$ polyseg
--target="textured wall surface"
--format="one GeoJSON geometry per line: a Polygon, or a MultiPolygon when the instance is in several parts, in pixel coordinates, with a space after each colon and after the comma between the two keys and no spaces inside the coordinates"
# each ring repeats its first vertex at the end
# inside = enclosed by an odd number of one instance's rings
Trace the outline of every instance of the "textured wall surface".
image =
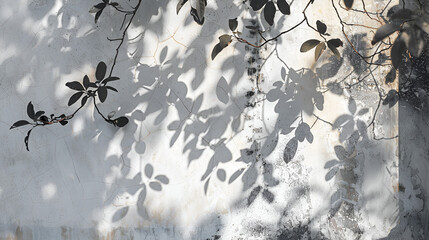
{"type": "MultiPolygon", "coordinates": [[[[110,92],[106,101],[98,106],[103,113],[114,111],[131,119],[125,128],[114,128],[98,115],[92,103],[88,103],[66,126],[56,125],[34,128],[29,141],[30,151],[26,151],[24,141],[28,127],[8,130],[15,121],[26,118],[26,105],[31,101],[36,109],[56,114],[71,114],[77,106],[67,107],[67,102],[73,91],[65,86],[65,82],[80,81],[86,75],[94,82],[95,67],[101,61],[112,67],[118,42],[107,40],[121,37],[122,15],[108,7],[95,25],[94,14],[87,13],[97,1],[35,0],[4,0],[0,9],[0,139],[0,239],[352,239],[424,239],[428,232],[428,211],[426,201],[428,190],[428,111],[427,93],[420,109],[405,101],[392,106],[379,104],[378,86],[385,91],[398,88],[397,82],[385,84],[384,77],[390,70],[389,66],[368,68],[346,42],[334,10],[324,1],[316,1],[307,12],[309,22],[314,25],[317,19],[326,22],[331,37],[343,39],[342,57],[338,59],[327,49],[315,63],[313,50],[302,54],[299,47],[307,39],[321,37],[305,24],[259,49],[234,41],[212,61],[210,54],[220,35],[229,33],[228,19],[237,17],[244,38],[253,43],[261,42],[261,36],[244,26],[258,26],[267,29],[268,36],[274,36],[300,22],[306,1],[293,1],[291,16],[277,16],[273,28],[241,1],[208,1],[204,26],[197,25],[189,14],[189,3],[176,15],[176,1],[143,1],[120,48],[113,75],[122,78],[110,84],[120,92],[110,92]]],[[[360,51],[365,51],[374,33],[365,28],[347,27],[350,39],[360,51]]],[[[344,20],[376,27],[381,25],[361,13],[351,14],[339,8],[344,20]]],[[[390,1],[377,1],[366,4],[367,11],[376,11],[390,1]]],[[[125,10],[136,5],[136,0],[120,2],[125,10]]]]}

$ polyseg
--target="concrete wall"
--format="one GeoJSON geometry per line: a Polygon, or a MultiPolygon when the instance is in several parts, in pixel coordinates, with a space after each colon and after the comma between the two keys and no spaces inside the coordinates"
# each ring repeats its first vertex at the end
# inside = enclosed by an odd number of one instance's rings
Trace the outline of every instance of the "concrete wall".
{"type": "MultiPolygon", "coordinates": [[[[176,15],[176,1],[145,1],[137,13],[119,53],[113,74],[122,79],[112,84],[120,93],[110,93],[105,103],[98,105],[103,113],[114,111],[131,119],[125,128],[116,128],[106,123],[89,103],[66,127],[59,125],[35,128],[29,141],[30,152],[25,150],[24,139],[27,127],[9,130],[13,122],[26,118],[26,106],[31,100],[36,109],[56,114],[73,112],[75,108],[66,106],[72,91],[64,85],[70,81],[81,81],[86,74],[94,81],[95,68],[100,60],[112,66],[118,42],[107,40],[121,37],[122,14],[106,8],[96,25],[88,10],[98,1],[29,0],[5,1],[0,8],[0,100],[0,135],[3,144],[0,148],[0,239],[300,239],[372,239],[390,237],[423,239],[427,216],[425,175],[422,166],[427,168],[426,140],[418,140],[417,156],[407,158],[415,167],[402,166],[398,157],[407,156],[407,144],[398,146],[398,118],[402,113],[398,106],[378,105],[379,97],[374,80],[386,91],[397,88],[396,84],[385,84],[383,79],[390,67],[379,67],[372,70],[374,78],[346,42],[333,10],[321,1],[316,1],[308,11],[309,22],[313,24],[319,19],[326,23],[331,36],[340,38],[345,42],[340,60],[326,50],[316,64],[313,52],[300,53],[299,48],[306,39],[321,38],[305,24],[260,49],[234,42],[211,61],[210,54],[219,36],[228,32],[228,19],[238,17],[239,29],[249,42],[260,43],[261,37],[243,26],[269,26],[242,1],[208,1],[204,26],[197,25],[189,14],[189,3],[176,15]],[[414,213],[419,224],[397,225],[410,211],[414,213]],[[412,178],[414,169],[419,169],[420,182],[412,178]]],[[[277,16],[275,25],[266,34],[273,36],[299,22],[305,2],[293,1],[291,16],[277,16]]],[[[346,28],[352,41],[362,52],[373,33],[364,28],[346,28]]],[[[348,21],[358,21],[374,27],[380,25],[360,14],[354,15],[340,9],[340,14],[348,21]]],[[[405,128],[405,142],[414,141],[410,136],[419,131],[399,125],[399,133],[405,128]]],[[[389,1],[378,1],[365,7],[374,12],[389,1]]],[[[414,125],[427,133],[427,117],[414,125]]],[[[122,3],[126,9],[128,1],[122,3]]]]}

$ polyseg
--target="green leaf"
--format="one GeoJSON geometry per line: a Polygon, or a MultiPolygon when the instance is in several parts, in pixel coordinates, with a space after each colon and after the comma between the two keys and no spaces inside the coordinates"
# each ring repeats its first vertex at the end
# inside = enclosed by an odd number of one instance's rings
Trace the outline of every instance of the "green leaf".
{"type": "Polygon", "coordinates": [[[277,5],[280,11],[281,12],[286,15],[290,15],[290,5],[285,1],[287,0],[277,0],[277,5]]]}
{"type": "Polygon", "coordinates": [[[306,52],[317,46],[320,42],[319,40],[315,39],[311,39],[309,40],[308,40],[301,45],[300,52],[306,52]]]}
{"type": "Polygon", "coordinates": [[[119,127],[124,127],[129,121],[127,117],[121,116],[123,117],[120,117],[114,120],[115,125],[119,127]]]}
{"type": "Polygon", "coordinates": [[[231,31],[235,31],[238,25],[238,23],[237,18],[233,19],[229,19],[229,27],[231,31]]]}
{"type": "Polygon", "coordinates": [[[78,92],[74,94],[70,97],[70,98],[68,102],[68,106],[70,106],[76,102],[76,101],[80,99],[80,98],[83,94],[85,92],[78,92]]]}
{"type": "Polygon", "coordinates": [[[105,76],[107,68],[107,65],[103,62],[102,61],[98,63],[96,70],[96,79],[99,81],[103,80],[103,79],[105,76]]]}
{"type": "Polygon", "coordinates": [[[315,50],[315,60],[316,62],[326,48],[326,44],[324,42],[320,42],[317,46],[315,50]]]}
{"type": "Polygon", "coordinates": [[[401,63],[403,58],[403,54],[405,53],[406,49],[406,45],[400,35],[395,41],[392,47],[391,52],[391,60],[394,68],[397,69],[398,69],[401,63]]]}
{"type": "Polygon", "coordinates": [[[27,114],[29,118],[35,120],[34,117],[35,117],[35,113],[33,104],[30,102],[32,101],[30,101],[27,106],[27,114]]]}
{"type": "Polygon", "coordinates": [[[30,124],[31,123],[25,120],[20,120],[16,122],[9,128],[11,129],[22,126],[30,124]]]}
{"type": "Polygon", "coordinates": [[[264,10],[264,17],[268,24],[271,26],[274,24],[274,18],[276,10],[274,3],[271,1],[270,1],[265,5],[264,10]]]}
{"type": "Polygon", "coordinates": [[[72,81],[74,82],[67,82],[65,85],[71,89],[73,90],[82,91],[84,90],[84,88],[81,83],[77,81],[72,81]]]}
{"type": "Polygon", "coordinates": [[[90,82],[88,77],[86,74],[83,79],[83,85],[85,89],[88,89],[89,85],[90,87],[90,82]]]}
{"type": "Polygon", "coordinates": [[[317,29],[320,34],[325,34],[327,29],[327,26],[323,23],[321,21],[317,20],[316,23],[317,29]]]}
{"type": "Polygon", "coordinates": [[[188,0],[179,0],[179,1],[176,7],[176,13],[178,14],[180,10],[183,6],[188,0]]]}
{"type": "Polygon", "coordinates": [[[373,45],[387,37],[400,29],[400,26],[396,24],[386,24],[378,28],[372,41],[371,42],[373,45]]]}
{"type": "Polygon", "coordinates": [[[354,0],[344,0],[344,3],[347,9],[350,9],[352,7],[354,0]]]}
{"type": "Polygon", "coordinates": [[[98,95],[99,99],[102,103],[106,100],[107,96],[107,88],[104,86],[100,86],[102,87],[99,87],[97,91],[98,91],[98,95]]]}
{"type": "Polygon", "coordinates": [[[299,142],[295,139],[297,138],[292,138],[286,145],[284,151],[283,157],[285,162],[288,163],[293,159],[297,151],[298,143],[299,142]]]}
{"type": "Polygon", "coordinates": [[[257,11],[261,9],[268,1],[269,0],[251,0],[250,3],[250,5],[254,11],[257,11]]]}
{"type": "Polygon", "coordinates": [[[222,49],[229,45],[229,44],[231,41],[231,36],[227,34],[223,34],[225,35],[221,35],[219,38],[219,43],[222,48],[222,49]]]}

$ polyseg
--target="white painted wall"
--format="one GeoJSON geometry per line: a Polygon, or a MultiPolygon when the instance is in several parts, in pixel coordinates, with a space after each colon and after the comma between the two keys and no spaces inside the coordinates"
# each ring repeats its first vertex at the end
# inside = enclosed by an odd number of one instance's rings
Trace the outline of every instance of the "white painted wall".
{"type": "MultiPolygon", "coordinates": [[[[252,42],[260,41],[259,37],[250,34],[242,25],[260,24],[259,14],[255,14],[239,1],[208,1],[205,25],[198,26],[188,14],[189,4],[176,16],[176,2],[167,0],[144,2],[128,32],[128,40],[120,50],[114,74],[122,79],[112,84],[120,92],[111,94],[99,108],[106,114],[114,110],[129,117],[130,122],[124,129],[113,128],[98,115],[90,103],[68,125],[37,128],[31,133],[29,153],[25,149],[24,140],[26,127],[8,131],[13,122],[26,118],[26,105],[31,100],[37,110],[58,114],[75,111],[66,104],[72,93],[64,84],[70,81],[80,81],[86,73],[93,80],[97,63],[104,60],[110,68],[118,43],[106,39],[120,37],[121,15],[107,9],[96,24],[88,11],[97,1],[27,0],[7,1],[0,8],[0,110],[0,136],[3,143],[0,149],[0,238],[35,239],[208,239],[267,239],[293,237],[348,239],[360,236],[364,239],[384,238],[397,225],[401,212],[398,189],[398,140],[375,141],[367,128],[377,107],[378,93],[366,81],[359,87],[336,95],[328,83],[341,80],[357,67],[351,63],[351,48],[345,46],[342,60],[337,61],[327,50],[316,64],[312,52],[301,54],[299,48],[303,41],[319,36],[304,25],[258,51],[235,41],[212,61],[209,56],[218,36],[229,32],[227,19],[237,17],[244,36],[252,42]],[[297,152],[291,162],[285,162],[285,148],[294,147],[294,137],[298,138],[297,152]],[[311,134],[306,135],[295,131],[301,120],[311,126],[311,134]],[[230,178],[237,172],[243,172],[235,180],[230,178]],[[256,74],[247,74],[250,68],[256,68],[256,74]],[[252,56],[258,59],[253,63],[247,62],[252,56]],[[317,74],[308,71],[300,72],[304,66],[317,74]],[[249,91],[258,92],[246,98],[249,91]],[[169,180],[160,185],[158,179],[169,180]],[[359,114],[366,107],[369,112],[359,114]]],[[[375,123],[377,135],[394,138],[398,131],[398,107],[381,106],[375,123]]],[[[329,33],[344,40],[333,11],[317,0],[308,13],[310,23],[320,19],[327,23],[329,33]]],[[[277,19],[276,26],[268,34],[273,35],[296,24],[303,18],[299,13],[277,19]]],[[[292,11],[301,11],[306,3],[297,1],[292,4],[292,11]]],[[[347,21],[362,21],[357,17],[341,10],[347,21]]],[[[385,1],[366,5],[367,9],[377,10],[385,1]]],[[[387,68],[379,68],[374,72],[378,78],[384,75],[387,68]]],[[[363,29],[349,30],[359,38],[363,29]]],[[[358,77],[354,73],[345,80],[351,83],[358,77]]],[[[407,188],[417,202],[416,190],[407,188]]],[[[361,18],[370,25],[379,26],[374,22],[361,18]]],[[[383,85],[385,89],[396,87],[383,85]]]]}

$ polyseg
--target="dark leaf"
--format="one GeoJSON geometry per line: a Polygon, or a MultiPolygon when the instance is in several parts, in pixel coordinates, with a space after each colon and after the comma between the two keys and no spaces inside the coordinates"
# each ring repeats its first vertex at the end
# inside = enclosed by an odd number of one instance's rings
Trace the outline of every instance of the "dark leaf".
{"type": "Polygon", "coordinates": [[[342,48],[343,44],[343,43],[340,39],[336,38],[337,39],[330,39],[327,43],[329,44],[327,45],[331,45],[336,48],[337,48],[341,46],[342,48]]]}
{"type": "Polygon", "coordinates": [[[152,165],[150,164],[146,164],[145,169],[145,173],[146,177],[151,178],[153,174],[154,170],[152,165]]]}
{"type": "Polygon", "coordinates": [[[236,180],[244,171],[246,169],[242,168],[238,170],[232,174],[228,182],[229,184],[236,180]]]}
{"type": "Polygon", "coordinates": [[[393,33],[400,29],[400,26],[396,24],[386,24],[378,28],[372,41],[371,42],[373,45],[387,37],[393,33]]]}
{"type": "Polygon", "coordinates": [[[394,68],[397,69],[398,69],[401,63],[403,58],[403,54],[405,53],[406,49],[406,45],[400,35],[395,41],[392,47],[391,52],[391,60],[394,68]]]}
{"type": "Polygon", "coordinates": [[[80,91],[84,91],[84,88],[81,83],[77,81],[72,81],[74,82],[67,82],[65,85],[71,89],[74,90],[80,91]]]}
{"type": "Polygon", "coordinates": [[[29,151],[29,146],[28,146],[30,134],[31,134],[32,129],[30,129],[27,133],[26,138],[25,136],[24,141],[27,151],[29,151]]]}
{"type": "Polygon", "coordinates": [[[294,138],[292,138],[286,145],[285,149],[284,150],[284,160],[287,164],[288,163],[292,160],[296,153],[298,145],[298,141],[294,138]]]}
{"type": "Polygon", "coordinates": [[[274,194],[269,191],[270,190],[264,189],[264,191],[262,193],[263,198],[269,203],[272,203],[274,199],[274,194]]]}
{"type": "Polygon", "coordinates": [[[60,121],[60,123],[63,127],[64,126],[69,122],[65,120],[61,120],[63,121],[60,121]]]}
{"type": "Polygon", "coordinates": [[[272,1],[268,1],[270,2],[267,2],[264,8],[264,17],[268,24],[271,26],[274,24],[274,18],[276,10],[274,3],[272,1]]]}
{"type": "Polygon", "coordinates": [[[68,106],[70,106],[76,102],[76,101],[80,99],[80,98],[84,92],[78,92],[74,94],[70,97],[70,98],[68,102],[68,106]]]}
{"type": "Polygon", "coordinates": [[[113,81],[115,81],[121,79],[118,77],[109,77],[107,78],[102,81],[103,83],[107,83],[113,81]]]}
{"type": "Polygon", "coordinates": [[[317,46],[315,50],[315,60],[316,62],[326,48],[326,44],[324,42],[320,42],[317,46]]]}
{"type": "Polygon", "coordinates": [[[113,91],[118,92],[118,90],[110,86],[106,86],[106,88],[113,91]]]}
{"type": "Polygon", "coordinates": [[[352,7],[354,0],[344,0],[344,3],[347,9],[350,9],[352,7]]]}
{"type": "Polygon", "coordinates": [[[89,85],[89,87],[96,88],[98,88],[98,85],[96,83],[92,82],[90,82],[89,85]]]}
{"type": "Polygon", "coordinates": [[[96,70],[96,79],[99,81],[103,80],[103,79],[105,76],[107,68],[107,65],[103,62],[102,61],[98,63],[96,70]]]}
{"type": "Polygon", "coordinates": [[[168,184],[169,182],[169,180],[167,176],[163,175],[159,175],[155,177],[155,179],[164,184],[168,184]]]}
{"type": "Polygon", "coordinates": [[[101,11],[106,7],[106,3],[100,3],[96,5],[95,5],[91,8],[89,12],[91,13],[95,13],[101,11]]]}
{"type": "Polygon", "coordinates": [[[41,120],[44,124],[45,123],[49,122],[49,120],[47,116],[43,115],[40,117],[40,122],[41,120]]]}
{"type": "Polygon", "coordinates": [[[97,23],[99,18],[101,15],[103,11],[103,9],[102,9],[96,13],[95,18],[95,23],[97,23]]]}
{"type": "Polygon", "coordinates": [[[84,106],[86,104],[88,97],[89,96],[84,96],[81,101],[81,106],[84,106]]]}
{"type": "Polygon", "coordinates": [[[86,74],[83,79],[83,85],[86,90],[90,85],[90,82],[88,77],[86,74]]]}
{"type": "Polygon", "coordinates": [[[290,5],[285,1],[287,0],[277,0],[277,5],[280,11],[281,12],[286,15],[290,15],[290,5]]]}
{"type": "Polygon", "coordinates": [[[127,117],[121,116],[123,117],[120,117],[114,120],[114,122],[116,125],[116,126],[120,127],[124,127],[129,121],[127,117]]]}
{"type": "Polygon", "coordinates": [[[251,0],[250,3],[250,5],[254,11],[257,11],[261,9],[268,1],[269,0],[251,0]]]}
{"type": "Polygon", "coordinates": [[[334,47],[328,40],[327,44],[329,48],[334,54],[337,58],[339,61],[341,57],[341,56],[339,52],[336,47],[334,47]]]}
{"type": "Polygon", "coordinates": [[[324,34],[326,33],[327,27],[325,24],[318,20],[316,22],[317,29],[319,33],[324,34]]]}
{"type": "Polygon", "coordinates": [[[176,13],[178,14],[180,10],[183,6],[188,0],[179,0],[179,1],[176,7],[176,13]]]}
{"type": "Polygon", "coordinates": [[[226,178],[226,174],[225,170],[221,169],[218,169],[217,172],[217,176],[220,181],[224,182],[226,178]]]}
{"type": "Polygon", "coordinates": [[[110,4],[110,5],[116,7],[121,8],[121,7],[118,2],[113,2],[111,3],[110,4]]]}
{"type": "Polygon", "coordinates": [[[102,87],[99,87],[97,91],[98,91],[98,96],[100,101],[103,102],[106,100],[107,96],[107,88],[104,86],[100,86],[102,87]]]}
{"type": "Polygon", "coordinates": [[[214,59],[217,55],[217,54],[223,50],[223,49],[220,44],[219,42],[218,44],[216,44],[212,51],[211,58],[213,61],[214,59]]]}
{"type": "Polygon", "coordinates": [[[11,129],[22,126],[30,124],[31,123],[25,120],[20,120],[16,122],[9,128],[11,129]]]}
{"type": "Polygon", "coordinates": [[[308,40],[301,45],[300,52],[306,52],[317,46],[320,42],[319,40],[315,39],[311,39],[309,40],[308,40]]]}
{"type": "Polygon", "coordinates": [[[229,19],[229,27],[231,31],[235,31],[238,25],[237,18],[233,19],[229,19]]]}
{"type": "Polygon", "coordinates": [[[31,104],[31,100],[27,106],[27,114],[31,120],[32,119],[35,120],[34,118],[35,116],[34,107],[32,103],[31,104]]]}
{"type": "Polygon", "coordinates": [[[204,16],[201,20],[199,17],[197,13],[197,10],[195,8],[191,7],[191,9],[190,13],[196,23],[200,25],[203,25],[204,21],[204,16]]]}
{"type": "Polygon", "coordinates": [[[35,121],[36,120],[46,112],[44,111],[37,111],[34,116],[35,121]]]}
{"type": "Polygon", "coordinates": [[[260,192],[262,188],[261,186],[258,186],[254,188],[251,192],[248,198],[248,200],[247,205],[250,206],[254,201],[260,192]]]}

